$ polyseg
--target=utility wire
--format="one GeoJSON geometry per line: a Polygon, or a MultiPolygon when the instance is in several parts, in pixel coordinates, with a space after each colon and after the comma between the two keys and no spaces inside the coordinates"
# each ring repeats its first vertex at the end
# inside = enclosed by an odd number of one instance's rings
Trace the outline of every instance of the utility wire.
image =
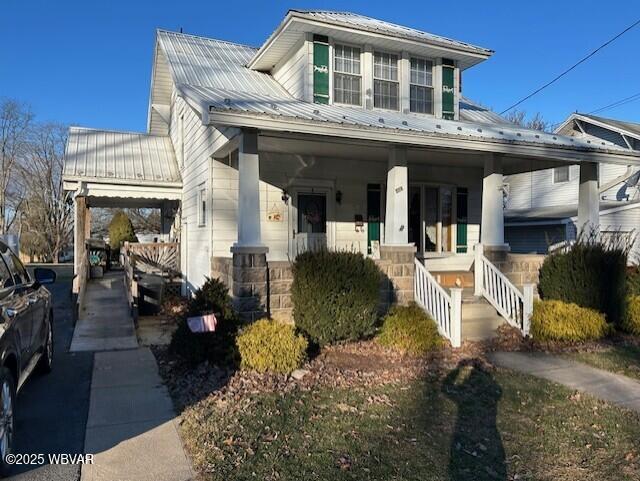
{"type": "Polygon", "coordinates": [[[633,95],[617,101],[589,112],[589,114],[593,114],[602,112],[606,110],[620,106],[640,99],[640,92],[633,95]]]}
{"type": "Polygon", "coordinates": [[[631,25],[588,54],[576,63],[536,90],[501,112],[500,115],[501,115],[514,108],[548,87],[583,63],[604,48],[616,40],[630,30],[640,24],[640,19],[631,25]]]}

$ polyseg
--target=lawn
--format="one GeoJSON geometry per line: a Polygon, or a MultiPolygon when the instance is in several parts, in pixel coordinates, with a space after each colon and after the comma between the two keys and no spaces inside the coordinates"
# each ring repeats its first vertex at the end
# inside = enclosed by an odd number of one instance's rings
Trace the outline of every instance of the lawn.
{"type": "Polygon", "coordinates": [[[568,357],[588,364],[598,368],[628,376],[640,380],[640,346],[632,345],[615,345],[591,352],[578,352],[567,354],[568,357]]]}
{"type": "Polygon", "coordinates": [[[257,392],[231,398],[205,397],[182,411],[182,435],[200,478],[208,480],[492,480],[640,480],[640,417],[542,380],[504,370],[486,370],[471,363],[443,374],[425,374],[420,379],[347,387],[310,386],[290,389],[285,392],[257,392]]]}

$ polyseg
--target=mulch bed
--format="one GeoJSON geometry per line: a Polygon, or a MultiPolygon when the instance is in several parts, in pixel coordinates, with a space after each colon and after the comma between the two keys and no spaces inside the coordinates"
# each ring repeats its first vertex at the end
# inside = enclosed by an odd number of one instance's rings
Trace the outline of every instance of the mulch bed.
{"type": "Polygon", "coordinates": [[[576,344],[554,342],[538,343],[523,338],[516,329],[504,325],[499,328],[497,338],[483,342],[466,343],[459,349],[445,348],[423,357],[410,357],[384,347],[371,340],[337,345],[324,348],[302,368],[299,376],[260,373],[241,371],[228,367],[213,365],[205,362],[195,367],[189,366],[168,351],[167,347],[151,346],[158,361],[160,373],[168,387],[178,412],[206,397],[213,396],[219,400],[226,402],[261,393],[276,392],[288,392],[294,389],[310,390],[319,387],[337,388],[342,387],[363,387],[405,382],[428,376],[438,377],[463,361],[472,359],[490,369],[494,368],[485,356],[491,351],[536,351],[553,353],[592,352],[603,350],[615,345],[626,344],[640,345],[640,339],[621,335],[600,341],[576,344]]]}

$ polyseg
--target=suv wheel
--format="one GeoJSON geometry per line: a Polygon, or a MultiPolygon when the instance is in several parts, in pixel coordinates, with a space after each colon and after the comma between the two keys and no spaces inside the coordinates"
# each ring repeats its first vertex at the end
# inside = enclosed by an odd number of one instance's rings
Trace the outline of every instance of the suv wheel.
{"type": "Polygon", "coordinates": [[[48,373],[52,371],[53,353],[53,330],[52,315],[50,315],[47,324],[47,335],[42,354],[41,358],[40,358],[38,367],[41,373],[48,373]]]}
{"type": "Polygon", "coordinates": [[[10,466],[5,461],[5,456],[11,452],[13,444],[14,422],[15,390],[15,382],[11,373],[5,366],[0,369],[0,474],[6,475],[10,466]]]}

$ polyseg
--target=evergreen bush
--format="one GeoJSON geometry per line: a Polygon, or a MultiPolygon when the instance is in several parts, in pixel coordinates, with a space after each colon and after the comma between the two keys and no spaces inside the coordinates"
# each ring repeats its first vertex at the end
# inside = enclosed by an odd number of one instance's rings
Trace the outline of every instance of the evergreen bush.
{"type": "Polygon", "coordinates": [[[624,317],[625,301],[627,292],[626,269],[628,248],[617,243],[604,243],[591,240],[578,240],[568,252],[551,254],[545,260],[539,271],[539,283],[538,288],[541,298],[547,300],[559,300],[603,312],[609,322],[620,323],[624,317]]]}
{"type": "Polygon", "coordinates": [[[294,280],[291,290],[294,309],[293,314],[296,325],[313,341],[321,346],[343,340],[358,340],[374,333],[378,317],[378,307],[380,296],[381,273],[374,262],[358,253],[322,251],[307,252],[298,256],[293,267],[294,280]]]}
{"type": "Polygon", "coordinates": [[[113,253],[116,257],[125,242],[138,242],[132,222],[125,212],[120,210],[114,214],[108,227],[109,239],[109,243],[113,253]]]}
{"type": "Polygon", "coordinates": [[[276,321],[265,319],[261,319],[245,328],[238,336],[236,340],[241,362],[241,368],[261,372],[273,372],[287,374],[300,367],[304,361],[308,345],[307,340],[301,335],[296,335],[294,326],[276,321]]]}
{"type": "Polygon", "coordinates": [[[603,314],[593,309],[581,307],[576,304],[555,300],[546,300],[544,301],[535,301],[531,321],[530,333],[533,339],[543,341],[584,341],[600,339],[609,333],[611,329],[603,314]]]}
{"type": "Polygon", "coordinates": [[[383,345],[413,355],[421,355],[444,347],[444,339],[439,335],[435,321],[430,317],[415,302],[407,306],[394,306],[385,317],[380,333],[377,338],[378,342],[383,345]]]}
{"type": "Polygon", "coordinates": [[[628,297],[627,302],[627,309],[624,320],[621,327],[625,331],[631,334],[635,335],[640,336],[640,295],[633,295],[628,297]]]}
{"type": "Polygon", "coordinates": [[[237,350],[235,344],[235,337],[240,326],[240,323],[232,307],[231,299],[228,294],[228,290],[224,284],[217,279],[207,279],[203,286],[196,291],[193,298],[189,302],[186,315],[178,323],[178,327],[174,333],[169,347],[170,351],[180,356],[191,365],[195,365],[207,360],[219,364],[235,364],[237,360],[237,350]],[[217,321],[215,332],[194,333],[188,328],[187,318],[211,313],[215,314],[217,321]]]}

